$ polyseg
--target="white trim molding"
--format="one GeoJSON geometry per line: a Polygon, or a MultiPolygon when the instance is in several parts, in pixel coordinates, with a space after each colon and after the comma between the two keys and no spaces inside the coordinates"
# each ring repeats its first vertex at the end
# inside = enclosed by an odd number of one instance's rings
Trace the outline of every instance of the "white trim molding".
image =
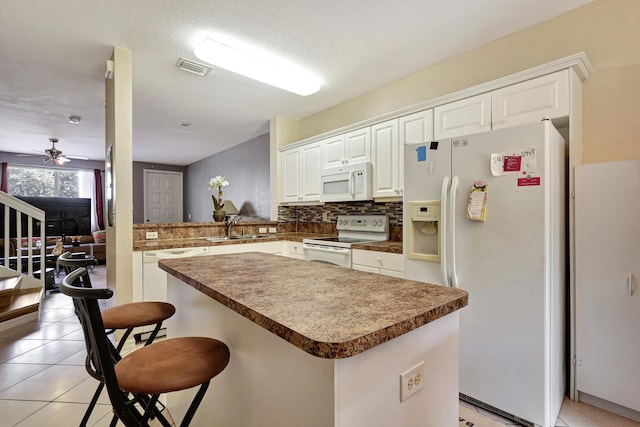
{"type": "Polygon", "coordinates": [[[591,75],[593,69],[585,53],[580,52],[575,54],[513,74],[461,90],[414,105],[355,123],[317,135],[280,147],[279,152],[318,141],[392,119],[411,114],[441,105],[489,92],[559,71],[571,68],[583,82],[591,75]]]}

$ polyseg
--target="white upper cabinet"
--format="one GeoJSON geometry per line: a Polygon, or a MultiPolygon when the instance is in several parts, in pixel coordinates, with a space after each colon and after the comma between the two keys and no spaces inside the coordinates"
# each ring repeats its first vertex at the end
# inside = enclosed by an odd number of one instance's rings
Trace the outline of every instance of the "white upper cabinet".
{"type": "Polygon", "coordinates": [[[433,122],[433,109],[427,109],[429,110],[422,111],[399,118],[399,137],[400,145],[420,144],[432,141],[434,139],[433,122]]]}
{"type": "Polygon", "coordinates": [[[370,128],[367,127],[320,141],[322,152],[322,168],[338,167],[347,164],[365,162],[371,160],[371,137],[370,128]]]}
{"type": "Polygon", "coordinates": [[[320,143],[322,154],[321,167],[323,168],[335,167],[343,165],[346,160],[346,148],[344,134],[342,134],[320,141],[320,143]]]}
{"type": "Polygon", "coordinates": [[[314,143],[291,149],[282,152],[282,187],[281,202],[320,201],[320,143],[314,143]]]}
{"type": "Polygon", "coordinates": [[[496,129],[541,120],[546,117],[555,118],[569,116],[569,70],[565,70],[509,86],[492,92],[492,127],[496,129]]]}
{"type": "Polygon", "coordinates": [[[435,107],[434,112],[434,132],[436,140],[458,136],[482,132],[491,130],[491,92],[479,95],[435,107]]]}
{"type": "Polygon", "coordinates": [[[403,156],[401,152],[404,146],[399,143],[398,130],[398,118],[371,126],[372,143],[373,185],[372,193],[374,198],[401,198],[403,187],[403,156]]]}
{"type": "Polygon", "coordinates": [[[288,150],[281,152],[282,160],[282,165],[281,176],[282,176],[281,201],[288,202],[299,201],[300,189],[300,182],[299,178],[300,172],[300,150],[296,148],[294,149],[288,150]]]}

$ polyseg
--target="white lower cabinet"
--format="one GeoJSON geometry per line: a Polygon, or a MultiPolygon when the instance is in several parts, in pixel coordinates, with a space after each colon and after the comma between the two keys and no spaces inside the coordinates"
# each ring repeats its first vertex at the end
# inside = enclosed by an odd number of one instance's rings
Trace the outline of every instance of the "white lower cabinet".
{"type": "Polygon", "coordinates": [[[166,250],[158,251],[139,251],[133,252],[133,301],[166,301],[167,275],[165,271],[159,268],[158,261],[163,259],[233,253],[248,252],[261,252],[279,255],[283,253],[283,241],[270,241],[253,243],[203,246],[203,247],[166,250]]]}
{"type": "Polygon", "coordinates": [[[372,251],[367,250],[353,249],[352,252],[352,269],[380,274],[394,277],[403,278],[404,271],[403,260],[403,255],[384,252],[372,251]]]}
{"type": "Polygon", "coordinates": [[[270,241],[268,242],[261,242],[241,244],[223,245],[215,245],[209,247],[209,255],[238,253],[249,252],[260,252],[279,255],[283,253],[283,241],[270,241]]]}
{"type": "Polygon", "coordinates": [[[303,259],[303,243],[295,241],[285,241],[284,244],[286,249],[284,255],[291,258],[303,259]]]}

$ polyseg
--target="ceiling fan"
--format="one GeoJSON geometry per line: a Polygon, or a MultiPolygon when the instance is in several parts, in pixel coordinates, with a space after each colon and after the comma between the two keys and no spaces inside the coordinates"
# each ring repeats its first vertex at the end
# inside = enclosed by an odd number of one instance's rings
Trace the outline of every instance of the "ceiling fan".
{"type": "MultiPolygon", "coordinates": [[[[65,163],[70,161],[70,159],[87,160],[89,159],[87,157],[77,156],[67,156],[63,155],[62,151],[56,149],[55,144],[59,141],[58,138],[52,138],[54,137],[48,139],[52,143],[52,147],[44,150],[44,154],[48,156],[43,159],[44,164],[51,161],[51,163],[59,166],[65,163]]],[[[19,156],[35,156],[38,154],[16,154],[19,156]]]]}

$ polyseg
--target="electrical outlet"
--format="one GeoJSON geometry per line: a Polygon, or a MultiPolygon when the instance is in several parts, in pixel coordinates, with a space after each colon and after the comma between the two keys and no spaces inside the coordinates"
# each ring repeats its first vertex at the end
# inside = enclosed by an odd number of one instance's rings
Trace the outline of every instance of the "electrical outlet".
{"type": "Polygon", "coordinates": [[[269,227],[269,233],[275,233],[277,232],[277,228],[275,227],[269,227]]]}
{"type": "Polygon", "coordinates": [[[267,228],[265,227],[259,227],[259,234],[263,234],[267,233],[267,228]]]}
{"type": "Polygon", "coordinates": [[[156,231],[152,232],[146,232],[145,236],[147,240],[148,239],[157,239],[158,237],[158,232],[156,231]]]}
{"type": "Polygon", "coordinates": [[[328,222],[328,214],[326,211],[322,213],[322,222],[328,222]]]}
{"type": "Polygon", "coordinates": [[[424,362],[422,361],[400,375],[401,390],[400,391],[400,401],[402,402],[423,388],[425,379],[424,376],[424,362]]]}

